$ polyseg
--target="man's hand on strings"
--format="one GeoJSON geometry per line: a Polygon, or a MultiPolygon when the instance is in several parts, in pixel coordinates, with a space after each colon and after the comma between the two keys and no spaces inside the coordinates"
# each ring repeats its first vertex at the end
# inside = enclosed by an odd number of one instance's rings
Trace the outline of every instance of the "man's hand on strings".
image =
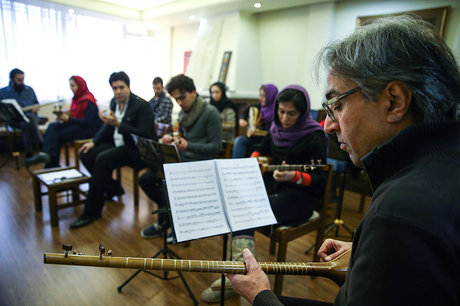
{"type": "Polygon", "coordinates": [[[318,256],[319,256],[321,261],[326,261],[326,262],[334,259],[346,251],[352,248],[352,242],[345,242],[333,239],[326,239],[321,246],[318,252],[318,256]]]}
{"type": "MultiPolygon", "coordinates": [[[[292,181],[292,180],[295,176],[295,171],[283,171],[275,170],[273,174],[273,177],[275,181],[279,182],[283,182],[292,181]]],[[[286,165],[286,162],[284,161],[283,160],[282,165],[286,165]]]]}
{"type": "Polygon", "coordinates": [[[229,279],[233,286],[234,290],[252,304],[256,296],[261,292],[265,290],[271,290],[271,286],[268,278],[266,274],[261,269],[252,253],[246,248],[243,251],[243,255],[246,265],[247,273],[243,275],[241,274],[224,274],[229,279]]]}

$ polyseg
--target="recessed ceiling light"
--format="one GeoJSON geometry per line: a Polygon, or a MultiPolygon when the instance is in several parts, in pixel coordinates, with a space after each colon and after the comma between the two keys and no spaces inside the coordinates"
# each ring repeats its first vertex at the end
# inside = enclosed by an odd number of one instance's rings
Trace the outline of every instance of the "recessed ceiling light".
{"type": "Polygon", "coordinates": [[[68,9],[68,13],[70,14],[74,14],[76,12],[72,9],[68,9]]]}
{"type": "Polygon", "coordinates": [[[257,2],[255,3],[254,4],[255,9],[256,8],[260,8],[262,6],[261,3],[257,2]]]}
{"type": "Polygon", "coordinates": [[[187,17],[190,19],[188,20],[195,20],[196,18],[196,17],[192,15],[192,16],[187,17]]]}

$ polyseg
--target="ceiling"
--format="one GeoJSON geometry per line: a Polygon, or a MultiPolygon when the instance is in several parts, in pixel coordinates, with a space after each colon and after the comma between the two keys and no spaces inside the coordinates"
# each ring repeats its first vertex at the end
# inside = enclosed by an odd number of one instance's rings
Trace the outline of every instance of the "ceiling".
{"type": "Polygon", "coordinates": [[[200,19],[204,19],[227,14],[238,11],[252,14],[293,7],[325,2],[334,2],[340,0],[128,0],[54,0],[46,0],[52,2],[63,4],[71,7],[84,9],[136,20],[141,21],[145,21],[162,26],[175,26],[195,22],[200,19]],[[261,3],[261,8],[255,8],[253,4],[257,2],[261,3]]]}

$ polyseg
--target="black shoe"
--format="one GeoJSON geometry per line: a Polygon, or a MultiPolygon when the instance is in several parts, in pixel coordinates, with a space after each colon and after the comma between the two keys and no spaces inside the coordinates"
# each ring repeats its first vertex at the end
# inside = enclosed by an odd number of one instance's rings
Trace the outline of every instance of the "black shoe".
{"type": "Polygon", "coordinates": [[[77,220],[70,224],[69,228],[71,229],[75,229],[80,228],[86,226],[90,224],[94,221],[100,218],[102,216],[89,216],[81,215],[77,220]]]}
{"type": "Polygon", "coordinates": [[[50,161],[50,155],[47,153],[43,152],[39,152],[39,153],[29,158],[27,158],[24,160],[23,161],[24,166],[28,167],[35,164],[42,163],[49,163],[50,161]]]}
{"type": "Polygon", "coordinates": [[[120,185],[118,189],[115,193],[105,193],[104,198],[105,201],[113,201],[113,197],[117,196],[118,197],[119,197],[126,193],[125,192],[123,188],[120,185]]]}

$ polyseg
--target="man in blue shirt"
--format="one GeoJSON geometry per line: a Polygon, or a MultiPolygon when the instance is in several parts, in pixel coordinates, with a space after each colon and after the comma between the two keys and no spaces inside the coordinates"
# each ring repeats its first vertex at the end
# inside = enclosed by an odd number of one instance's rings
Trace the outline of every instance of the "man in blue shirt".
{"type": "MultiPolygon", "coordinates": [[[[31,87],[24,84],[24,72],[21,70],[16,68],[10,71],[10,85],[0,89],[0,100],[5,99],[15,99],[21,107],[31,106],[39,103],[34,91],[31,87]]],[[[28,123],[24,121],[20,122],[16,121],[8,122],[9,125],[15,128],[21,128],[23,133],[24,145],[24,150],[26,154],[26,157],[31,157],[33,154],[35,146],[43,141],[41,134],[38,127],[38,118],[37,114],[38,110],[38,105],[37,107],[25,112],[25,114],[29,120],[28,123]]]]}

